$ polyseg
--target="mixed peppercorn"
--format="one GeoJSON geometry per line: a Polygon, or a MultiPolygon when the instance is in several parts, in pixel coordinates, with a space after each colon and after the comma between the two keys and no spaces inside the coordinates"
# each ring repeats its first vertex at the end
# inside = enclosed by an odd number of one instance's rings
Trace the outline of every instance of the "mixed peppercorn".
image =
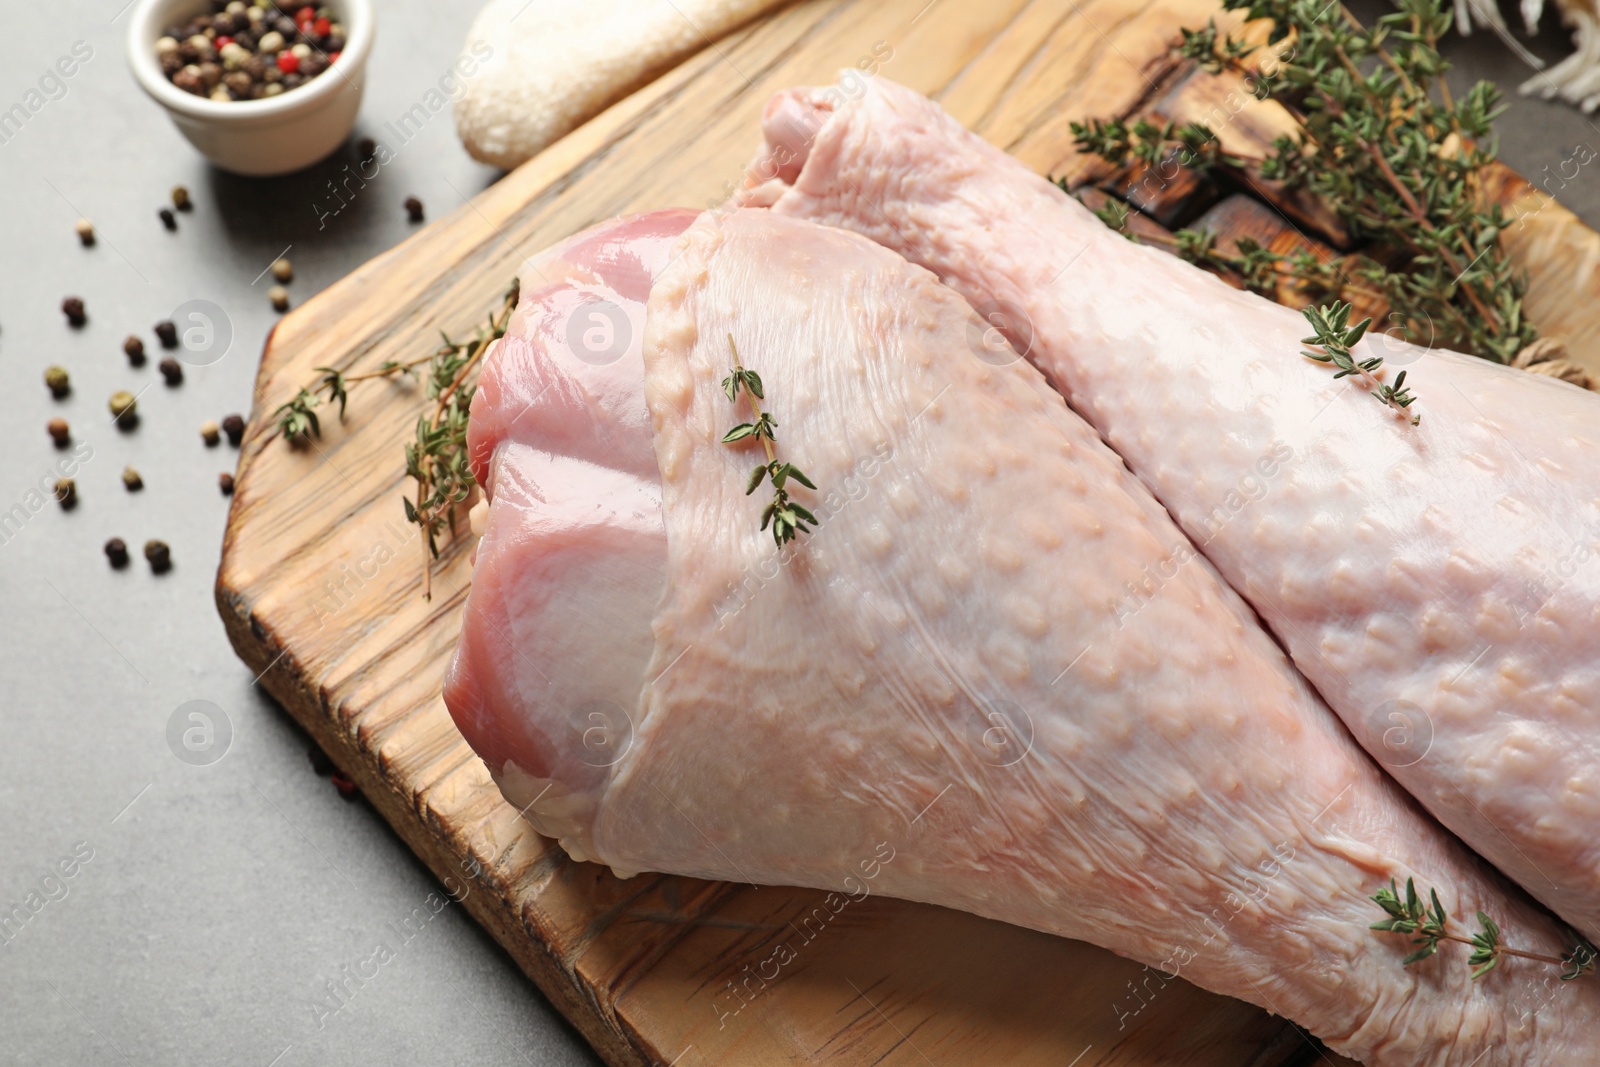
{"type": "Polygon", "coordinates": [[[222,102],[269,98],[298,87],[328,70],[338,60],[345,43],[345,30],[330,7],[281,8],[269,0],[212,0],[210,14],[201,14],[180,25],[170,26],[156,44],[157,56],[165,75],[175,86],[191,94],[222,102]]]}

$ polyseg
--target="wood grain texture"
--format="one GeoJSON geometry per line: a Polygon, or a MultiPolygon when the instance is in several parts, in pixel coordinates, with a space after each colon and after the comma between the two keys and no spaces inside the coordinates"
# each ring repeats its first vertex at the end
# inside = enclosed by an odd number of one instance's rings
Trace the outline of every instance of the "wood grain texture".
{"type": "MultiPolygon", "coordinates": [[[[644,875],[622,882],[597,866],[573,863],[519,820],[455,730],[439,697],[442,673],[457,636],[470,573],[466,541],[451,542],[435,572],[433,602],[420,598],[421,542],[401,516],[401,450],[422,405],[416,391],[379,381],[358,386],[345,421],[329,416],[313,446],[293,449],[274,435],[270,413],[327,365],[356,370],[430,351],[440,328],[462,332],[479,322],[526,257],[583,227],[624,211],[721,202],[756,145],[758,112],[775,89],[831,80],[840,68],[876,58],[881,72],[940,99],[956,116],[1039,171],[1087,183],[1093,168],[1073,150],[1069,121],[1174,107],[1188,83],[1167,49],[1180,25],[1199,25],[1212,11],[1204,0],[938,0],[818,0],[789,7],[724,39],[601,115],[483,193],[284,317],[266,346],[216,586],[218,605],[234,646],[262,683],[361,786],[373,804],[611,1064],[1005,1064],[1229,1067],[1337,1063],[1292,1026],[1253,1007],[1144,974],[1138,966],[1088,946],[948,911],[871,897],[807,925],[824,894],[644,875]],[[767,962],[781,943],[795,954],[775,975],[767,962]]],[[[1555,205],[1544,206],[1514,246],[1550,265],[1537,305],[1575,335],[1600,302],[1552,296],[1560,286],[1596,287],[1600,240],[1555,205]]],[[[1282,215],[1224,199],[1207,215],[1220,227],[1296,241],[1282,215]]]]}

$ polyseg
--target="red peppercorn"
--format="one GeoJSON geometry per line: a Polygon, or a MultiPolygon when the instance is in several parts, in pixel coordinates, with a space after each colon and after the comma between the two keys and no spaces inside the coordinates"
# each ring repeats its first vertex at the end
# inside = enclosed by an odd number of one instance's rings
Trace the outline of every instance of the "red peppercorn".
{"type": "Polygon", "coordinates": [[[324,37],[328,35],[331,29],[331,21],[325,17],[318,17],[313,24],[313,32],[319,37],[324,37]]]}
{"type": "Polygon", "coordinates": [[[334,51],[328,55],[328,61],[330,65],[337,62],[342,54],[342,51],[334,51]]]}
{"type": "Polygon", "coordinates": [[[316,13],[314,7],[308,5],[297,10],[294,16],[295,23],[302,23],[315,21],[316,13]]]}
{"type": "Polygon", "coordinates": [[[221,35],[214,39],[214,45],[219,51],[228,44],[233,42],[234,38],[226,35],[221,35]]]}
{"type": "Polygon", "coordinates": [[[299,57],[285,49],[276,56],[276,64],[279,70],[286,74],[292,74],[298,72],[300,62],[299,57]]]}

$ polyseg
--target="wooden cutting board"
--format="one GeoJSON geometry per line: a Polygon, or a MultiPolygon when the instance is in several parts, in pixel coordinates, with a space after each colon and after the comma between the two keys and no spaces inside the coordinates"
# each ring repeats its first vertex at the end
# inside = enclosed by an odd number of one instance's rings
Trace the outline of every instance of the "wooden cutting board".
{"type": "MultiPolygon", "coordinates": [[[[465,539],[452,543],[435,572],[433,601],[421,598],[421,542],[401,516],[402,448],[422,407],[417,393],[381,382],[358,386],[345,421],[329,415],[314,447],[291,448],[275,434],[270,413],[327,365],[355,371],[430,352],[440,328],[462,334],[481,321],[525,258],[577,230],[620,212],[720,202],[757,143],[757,118],[769,93],[789,85],[830,81],[841,67],[866,65],[937,98],[960,119],[1041,172],[1117,186],[1073,151],[1069,120],[1176,110],[1225,95],[1226,87],[1177,66],[1167,48],[1181,26],[1201,25],[1213,11],[1204,0],[819,0],[790,7],[726,38],[621,102],[482,194],[287,315],[267,342],[215,591],[234,648],[297,719],[610,1064],[992,1064],[1267,1067],[1339,1061],[1281,1018],[1175,981],[1160,987],[1135,965],[1092,947],[940,909],[871,897],[839,912],[820,933],[798,931],[824,894],[644,875],[622,882],[597,866],[575,863],[520,822],[454,728],[438,695],[471,576],[465,539]],[[753,978],[782,942],[795,953],[774,979],[753,978]]],[[[1585,343],[1574,354],[1600,369],[1600,238],[1507,174],[1504,199],[1532,213],[1508,238],[1534,275],[1530,310],[1542,327],[1585,343]]],[[[1202,205],[1180,189],[1169,196],[1173,213],[1285,244],[1315,241],[1304,221],[1242,196],[1202,205]]],[[[1230,147],[1271,138],[1273,107],[1253,103],[1224,124],[1230,147]]]]}

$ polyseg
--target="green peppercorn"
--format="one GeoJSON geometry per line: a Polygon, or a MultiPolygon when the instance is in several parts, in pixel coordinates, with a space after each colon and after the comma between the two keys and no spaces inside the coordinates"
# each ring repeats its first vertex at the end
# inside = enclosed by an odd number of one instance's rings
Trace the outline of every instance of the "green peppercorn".
{"type": "Polygon", "coordinates": [[[104,544],[104,551],[112,567],[118,569],[125,567],[129,561],[127,546],[121,538],[113,537],[104,544]]]}
{"type": "Polygon", "coordinates": [[[68,395],[71,391],[69,374],[64,368],[58,365],[53,365],[46,369],[44,377],[45,383],[55,398],[60,399],[68,395]]]}
{"type": "Polygon", "coordinates": [[[144,486],[140,473],[129,464],[122,473],[121,479],[126,489],[131,492],[141,491],[144,486]]]}
{"type": "Polygon", "coordinates": [[[174,207],[181,211],[188,211],[193,209],[188,190],[182,184],[172,187],[171,197],[174,207]]]}
{"type": "Polygon", "coordinates": [[[124,390],[118,390],[111,395],[108,406],[115,419],[120,420],[127,416],[132,416],[136,414],[137,403],[136,398],[131,392],[124,390]]]}
{"type": "Polygon", "coordinates": [[[159,574],[166,572],[171,566],[170,547],[163,541],[153,539],[146,542],[143,549],[143,553],[154,573],[159,574]]]}
{"type": "Polygon", "coordinates": [[[54,483],[53,490],[54,496],[64,510],[69,510],[76,506],[77,500],[76,488],[74,480],[69,478],[61,478],[54,483]]]}

